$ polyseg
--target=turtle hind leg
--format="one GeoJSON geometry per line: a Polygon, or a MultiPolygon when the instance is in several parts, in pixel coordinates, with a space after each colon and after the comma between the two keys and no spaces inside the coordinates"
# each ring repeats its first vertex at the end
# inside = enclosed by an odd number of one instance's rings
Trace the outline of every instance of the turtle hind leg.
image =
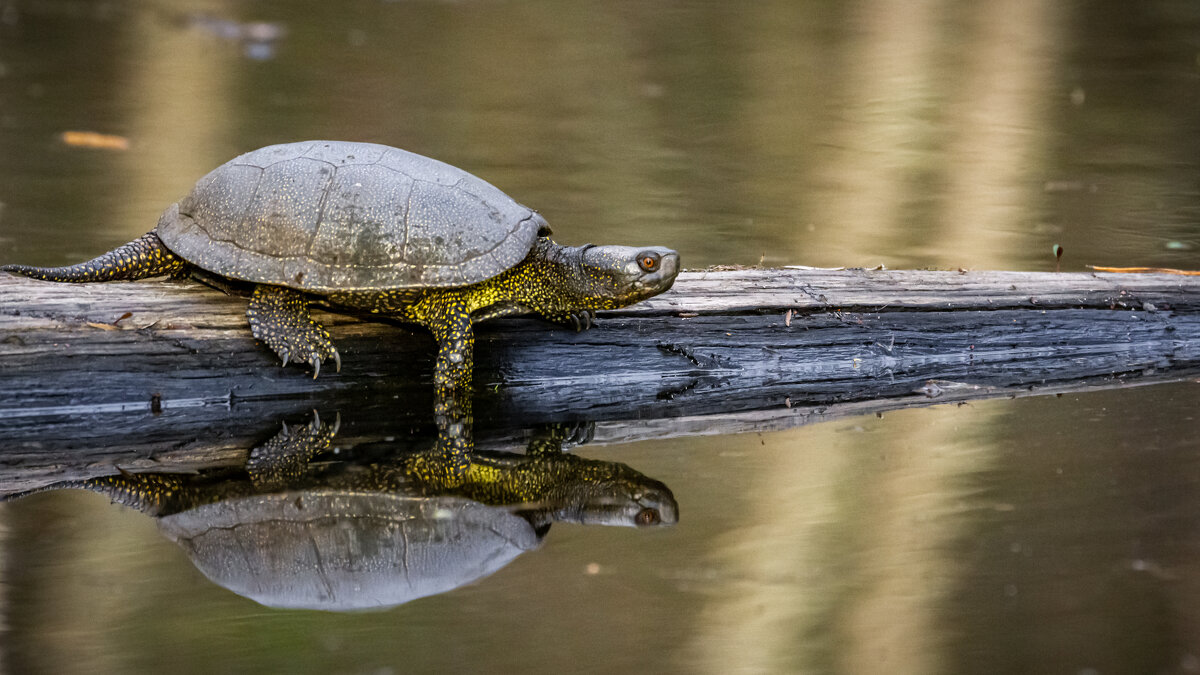
{"type": "Polygon", "coordinates": [[[89,261],[69,266],[48,268],[19,265],[0,265],[0,270],[47,281],[66,282],[96,282],[139,279],[160,275],[181,273],[189,266],[186,262],[169,251],[154,232],[150,232],[137,239],[89,261]]]}
{"type": "Polygon", "coordinates": [[[333,358],[339,371],[341,364],[340,356],[334,346],[326,329],[311,318],[308,303],[303,294],[295,290],[277,286],[257,285],[253,293],[246,313],[253,335],[273,350],[283,361],[283,366],[292,361],[309,363],[312,367],[314,379],[319,373],[321,363],[328,358],[333,358]]]}

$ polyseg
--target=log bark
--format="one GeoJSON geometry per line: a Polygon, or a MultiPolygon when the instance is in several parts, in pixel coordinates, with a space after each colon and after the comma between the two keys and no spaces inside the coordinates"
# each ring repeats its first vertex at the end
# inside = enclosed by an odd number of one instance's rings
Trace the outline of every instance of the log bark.
{"type": "MultiPolygon", "coordinates": [[[[598,327],[577,334],[533,319],[500,320],[481,325],[476,348],[476,419],[499,439],[519,436],[518,427],[552,421],[597,420],[599,441],[784,427],[826,417],[943,401],[1180,379],[1200,374],[1200,278],[1159,274],[1122,274],[766,269],[683,272],[672,291],[631,308],[601,313],[598,327]]],[[[195,283],[163,280],[81,285],[47,283],[0,274],[0,464],[39,468],[43,479],[61,468],[66,458],[84,459],[103,474],[116,462],[129,469],[156,462],[235,461],[281,418],[295,419],[316,408],[326,415],[341,410],[347,444],[429,435],[433,341],[419,329],[318,312],[344,357],[341,374],[327,367],[316,381],[300,367],[280,368],[276,358],[250,336],[244,315],[246,301],[195,283]]]]}
{"type": "MultiPolygon", "coordinates": [[[[1196,365],[1200,280],[1179,276],[984,272],[773,270],[684,272],[671,292],[629,308],[601,314],[598,327],[578,334],[527,318],[482,324],[476,352],[476,385],[481,392],[500,390],[516,409],[534,412],[540,408],[583,413],[615,406],[633,412],[650,404],[667,414],[729,408],[752,409],[790,395],[794,401],[818,403],[889,396],[930,378],[961,380],[989,386],[1009,386],[1196,365]]],[[[343,353],[344,369],[313,380],[299,367],[280,368],[275,357],[248,334],[244,300],[195,283],[154,280],[135,283],[56,284],[0,275],[0,418],[176,408],[374,388],[407,399],[429,387],[434,343],[422,330],[319,313],[343,353]]]]}

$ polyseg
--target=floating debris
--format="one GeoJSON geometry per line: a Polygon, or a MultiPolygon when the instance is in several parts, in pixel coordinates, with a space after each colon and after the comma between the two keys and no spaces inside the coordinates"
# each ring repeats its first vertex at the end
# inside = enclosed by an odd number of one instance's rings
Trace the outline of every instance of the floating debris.
{"type": "Polygon", "coordinates": [[[62,143],[70,147],[76,147],[122,151],[126,150],[131,146],[128,138],[122,136],[86,131],[64,131],[59,136],[62,143]]]}

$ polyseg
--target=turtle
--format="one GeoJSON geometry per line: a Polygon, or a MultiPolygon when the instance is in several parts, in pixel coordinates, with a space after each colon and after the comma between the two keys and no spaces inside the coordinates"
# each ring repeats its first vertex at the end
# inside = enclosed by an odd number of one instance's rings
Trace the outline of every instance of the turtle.
{"type": "Polygon", "coordinates": [[[251,451],[244,467],[218,467],[193,473],[129,473],[64,481],[0,497],[3,502],[46,491],[81,489],[96,492],[154,518],[162,534],[180,546],[198,569],[217,584],[266,606],[341,611],[390,607],[456,588],[489,575],[525,552],[539,547],[554,522],[645,528],[670,527],[678,522],[678,504],[668,486],[621,463],[585,458],[562,450],[576,439],[564,424],[540,428],[522,453],[498,451],[477,452],[466,429],[442,430],[433,449],[385,455],[372,461],[309,461],[327,457],[341,417],[326,423],[314,412],[308,424],[284,428],[251,451]],[[469,463],[462,472],[448,470],[444,447],[464,444],[469,463]]]}
{"type": "Polygon", "coordinates": [[[152,232],[89,261],[64,267],[2,266],[0,270],[48,281],[95,282],[189,275],[224,290],[242,291],[251,296],[246,314],[252,333],[283,360],[308,364],[315,379],[323,362],[332,358],[340,371],[341,358],[326,329],[312,318],[309,305],[315,301],[336,311],[391,318],[428,328],[439,346],[433,380],[438,391],[462,391],[472,382],[473,324],[487,319],[531,313],[578,330],[590,328],[596,311],[622,307],[669,290],[680,268],[678,253],[664,246],[564,246],[553,241],[551,228],[540,213],[520,204],[488,182],[441,161],[386,145],[341,141],[306,141],[268,146],[241,155],[203,176],[183,199],[165,209],[152,232]]]}

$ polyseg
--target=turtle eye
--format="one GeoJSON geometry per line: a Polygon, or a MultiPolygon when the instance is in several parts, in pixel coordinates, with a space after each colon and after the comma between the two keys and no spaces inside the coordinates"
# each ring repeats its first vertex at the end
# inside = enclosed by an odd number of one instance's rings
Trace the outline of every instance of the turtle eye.
{"type": "Polygon", "coordinates": [[[644,508],[636,514],[635,519],[636,525],[641,527],[655,525],[661,522],[661,518],[657,510],[652,508],[644,508]]]}
{"type": "Polygon", "coordinates": [[[644,271],[649,272],[655,271],[657,269],[660,262],[660,257],[657,253],[651,252],[644,252],[639,259],[639,265],[644,271]]]}

